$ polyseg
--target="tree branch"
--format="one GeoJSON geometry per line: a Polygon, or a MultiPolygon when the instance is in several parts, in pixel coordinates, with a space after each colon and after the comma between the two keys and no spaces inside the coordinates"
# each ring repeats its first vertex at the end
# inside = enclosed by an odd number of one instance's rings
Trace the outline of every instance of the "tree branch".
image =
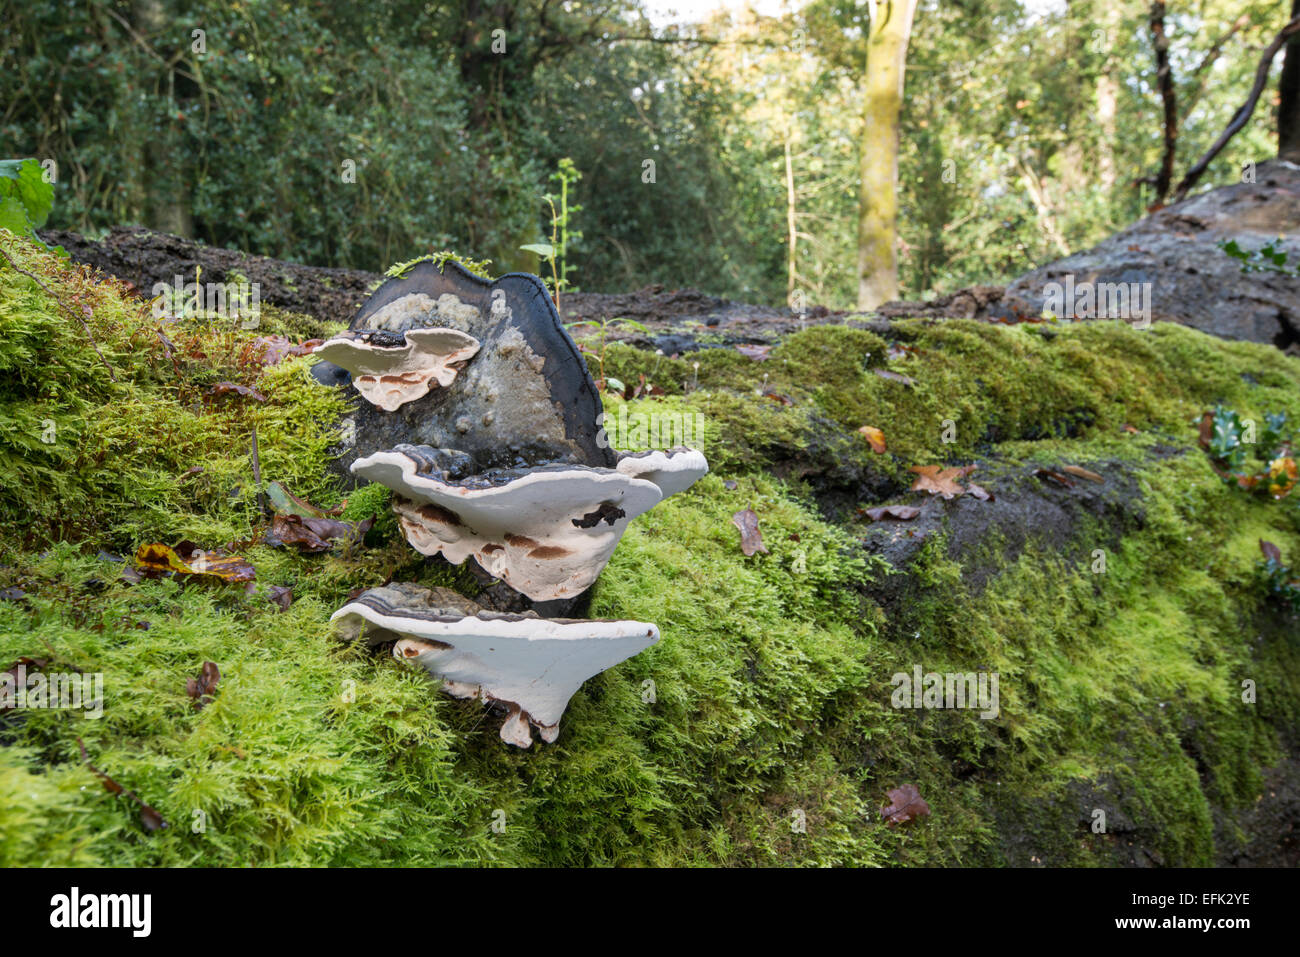
{"type": "Polygon", "coordinates": [[[1173,197],[1175,202],[1181,201],[1204,173],[1209,165],[1234,135],[1242,129],[1250,117],[1267,82],[1272,61],[1290,37],[1300,32],[1300,15],[1286,24],[1264,51],[1257,68],[1254,82],[1247,100],[1236,112],[1227,126],[1214,143],[1194,166],[1190,168],[1178,185],[1173,197]]]}

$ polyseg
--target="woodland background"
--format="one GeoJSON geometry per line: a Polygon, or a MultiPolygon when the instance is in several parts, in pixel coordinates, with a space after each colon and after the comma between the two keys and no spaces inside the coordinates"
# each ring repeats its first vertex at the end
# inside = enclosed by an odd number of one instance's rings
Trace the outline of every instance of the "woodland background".
{"type": "MultiPolygon", "coordinates": [[[[605,292],[663,282],[760,303],[785,304],[796,294],[836,308],[860,302],[857,252],[864,157],[892,151],[890,132],[866,119],[871,9],[902,15],[908,3],[813,0],[775,18],[744,10],[716,13],[689,27],[656,27],[636,2],[409,0],[371,4],[269,0],[2,1],[0,42],[0,156],[54,158],[59,172],[51,226],[97,234],[129,222],[286,260],[375,270],[441,247],[494,261],[496,271],[539,266],[520,246],[548,239],[553,174],[565,156],[577,167],[568,261],[577,288],[605,292]]],[[[975,282],[999,282],[1108,236],[1157,203],[1169,118],[1176,129],[1175,177],[1210,145],[1245,97],[1261,51],[1291,15],[1290,0],[1148,3],[1131,0],[921,0],[912,17],[898,135],[897,294],[919,299],[975,282]],[[1161,89],[1153,18],[1158,9],[1166,38],[1169,84],[1161,89]]],[[[1215,160],[1198,189],[1237,180],[1244,163],[1277,154],[1278,83],[1271,81],[1249,124],[1215,160]]]]}

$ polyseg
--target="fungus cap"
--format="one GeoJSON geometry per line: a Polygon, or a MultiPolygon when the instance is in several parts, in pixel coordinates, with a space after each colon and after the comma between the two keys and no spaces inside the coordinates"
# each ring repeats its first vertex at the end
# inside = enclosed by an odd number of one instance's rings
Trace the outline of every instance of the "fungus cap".
{"type": "Polygon", "coordinates": [[[396,493],[393,506],[408,542],[423,555],[440,554],[457,565],[472,557],[487,571],[536,602],[576,596],[592,584],[603,569],[629,522],[658,503],[664,495],[656,483],[613,469],[561,464],[546,465],[524,470],[503,470],[450,481],[437,465],[442,458],[429,447],[402,446],[357,460],[351,468],[360,477],[385,485],[396,493]]]}
{"type": "Polygon", "coordinates": [[[531,744],[530,726],[536,728],[544,741],[555,741],[559,721],[575,691],[589,678],[637,654],[660,639],[655,624],[633,621],[544,619],[531,612],[524,615],[493,613],[446,589],[430,589],[408,583],[397,583],[369,590],[334,613],[332,619],[347,638],[363,637],[373,645],[394,639],[393,656],[415,662],[445,681],[441,689],[454,696],[500,702],[510,710],[501,732],[504,741],[524,748],[531,744]]]}
{"type": "Polygon", "coordinates": [[[347,370],[355,387],[370,403],[388,412],[425,395],[435,387],[447,387],[454,381],[460,368],[479,351],[480,343],[474,336],[453,328],[412,328],[403,334],[347,332],[326,341],[315,351],[325,360],[347,370]]]}

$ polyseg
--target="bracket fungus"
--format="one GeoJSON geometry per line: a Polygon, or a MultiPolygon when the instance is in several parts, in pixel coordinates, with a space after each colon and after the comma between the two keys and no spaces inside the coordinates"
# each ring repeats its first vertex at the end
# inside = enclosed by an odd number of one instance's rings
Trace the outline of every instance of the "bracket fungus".
{"type": "MultiPolygon", "coordinates": [[[[405,400],[392,412],[361,401],[341,425],[348,442],[335,466],[347,479],[349,465],[358,458],[405,444],[457,449],[468,455],[475,471],[559,462],[614,468],[616,453],[602,446],[597,420],[602,410],[599,395],[580,352],[564,328],[541,279],[527,274],[509,274],[491,282],[473,274],[454,262],[423,261],[381,285],[357,312],[348,329],[351,335],[379,334],[410,339],[413,331],[432,328],[457,331],[477,341],[480,347],[468,364],[445,386],[405,400]]],[[[325,358],[313,367],[313,377],[326,386],[346,385],[350,378],[331,351],[323,347],[316,352],[325,358]]]]}
{"type": "Polygon", "coordinates": [[[325,386],[353,382],[370,403],[358,403],[342,428],[348,444],[334,467],[394,490],[393,508],[406,539],[419,553],[462,565],[468,559],[501,582],[487,586],[479,597],[502,608],[530,608],[522,613],[489,610],[452,592],[398,584],[370,590],[334,614],[340,625],[377,643],[392,639],[397,656],[414,659],[446,680],[443,688],[454,695],[501,702],[510,710],[501,737],[513,745],[528,747],[535,726],[544,741],[553,741],[566,703],[583,681],[659,640],[655,624],[539,617],[535,608],[550,602],[553,614],[574,607],[604,568],[628,524],[668,495],[684,490],[709,470],[703,453],[686,448],[622,454],[610,448],[599,426],[603,404],[582,356],[560,321],[543,283],[534,275],[510,274],[490,283],[451,262],[423,261],[382,285],[354,317],[348,332],[323,343],[312,375],[325,386]]]}
{"type": "Polygon", "coordinates": [[[708,471],[702,454],[690,449],[622,460],[618,469],[558,464],[485,473],[458,479],[447,474],[445,451],[413,446],[401,446],[355,461],[352,471],[396,491],[393,506],[408,542],[423,555],[440,554],[456,565],[472,556],[481,567],[536,602],[576,597],[596,580],[631,520],[708,471]]]}
{"type": "Polygon", "coordinates": [[[445,679],[441,689],[458,698],[476,698],[506,706],[508,714],[499,734],[507,743],[524,748],[531,746],[533,727],[544,742],[556,741],[559,722],[572,695],[591,677],[635,655],[660,639],[656,625],[634,621],[544,619],[531,612],[520,615],[491,612],[447,589],[429,589],[410,583],[396,583],[368,590],[332,616],[345,639],[363,638],[373,646],[392,641],[394,657],[417,662],[433,675],[445,679]]]}
{"type": "Polygon", "coordinates": [[[435,386],[448,387],[465,363],[479,351],[480,342],[471,335],[455,328],[412,328],[401,334],[382,331],[347,332],[326,341],[316,350],[324,359],[347,370],[353,384],[365,399],[379,408],[389,412],[425,395],[435,386]]]}

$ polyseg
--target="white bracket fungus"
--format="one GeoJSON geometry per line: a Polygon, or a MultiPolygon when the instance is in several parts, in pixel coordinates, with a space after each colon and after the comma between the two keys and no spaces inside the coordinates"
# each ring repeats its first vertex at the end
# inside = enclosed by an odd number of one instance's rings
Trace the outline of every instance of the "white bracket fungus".
{"type": "Polygon", "coordinates": [[[505,470],[453,481],[438,467],[437,451],[425,447],[401,446],[357,460],[351,468],[359,476],[395,490],[394,509],[408,542],[423,555],[440,554],[456,565],[472,557],[487,571],[536,602],[577,596],[596,580],[631,520],[657,504],[664,496],[686,487],[708,469],[702,453],[686,449],[624,459],[617,470],[573,465],[546,465],[527,470],[505,470]]]}
{"type": "Polygon", "coordinates": [[[508,708],[508,716],[499,734],[507,743],[524,748],[531,746],[531,725],[546,743],[557,739],[559,722],[573,693],[589,678],[629,658],[660,640],[656,625],[634,621],[544,619],[531,612],[524,615],[493,613],[446,589],[429,589],[406,582],[370,589],[332,616],[346,638],[364,637],[373,645],[394,639],[393,656],[414,661],[445,681],[441,689],[454,696],[500,702],[508,708]]]}
{"type": "Polygon", "coordinates": [[[389,412],[428,393],[434,386],[447,387],[454,381],[460,368],[480,350],[479,339],[453,328],[419,328],[407,330],[405,334],[348,332],[327,340],[316,350],[316,354],[351,373],[353,383],[362,396],[374,405],[389,412]]]}

